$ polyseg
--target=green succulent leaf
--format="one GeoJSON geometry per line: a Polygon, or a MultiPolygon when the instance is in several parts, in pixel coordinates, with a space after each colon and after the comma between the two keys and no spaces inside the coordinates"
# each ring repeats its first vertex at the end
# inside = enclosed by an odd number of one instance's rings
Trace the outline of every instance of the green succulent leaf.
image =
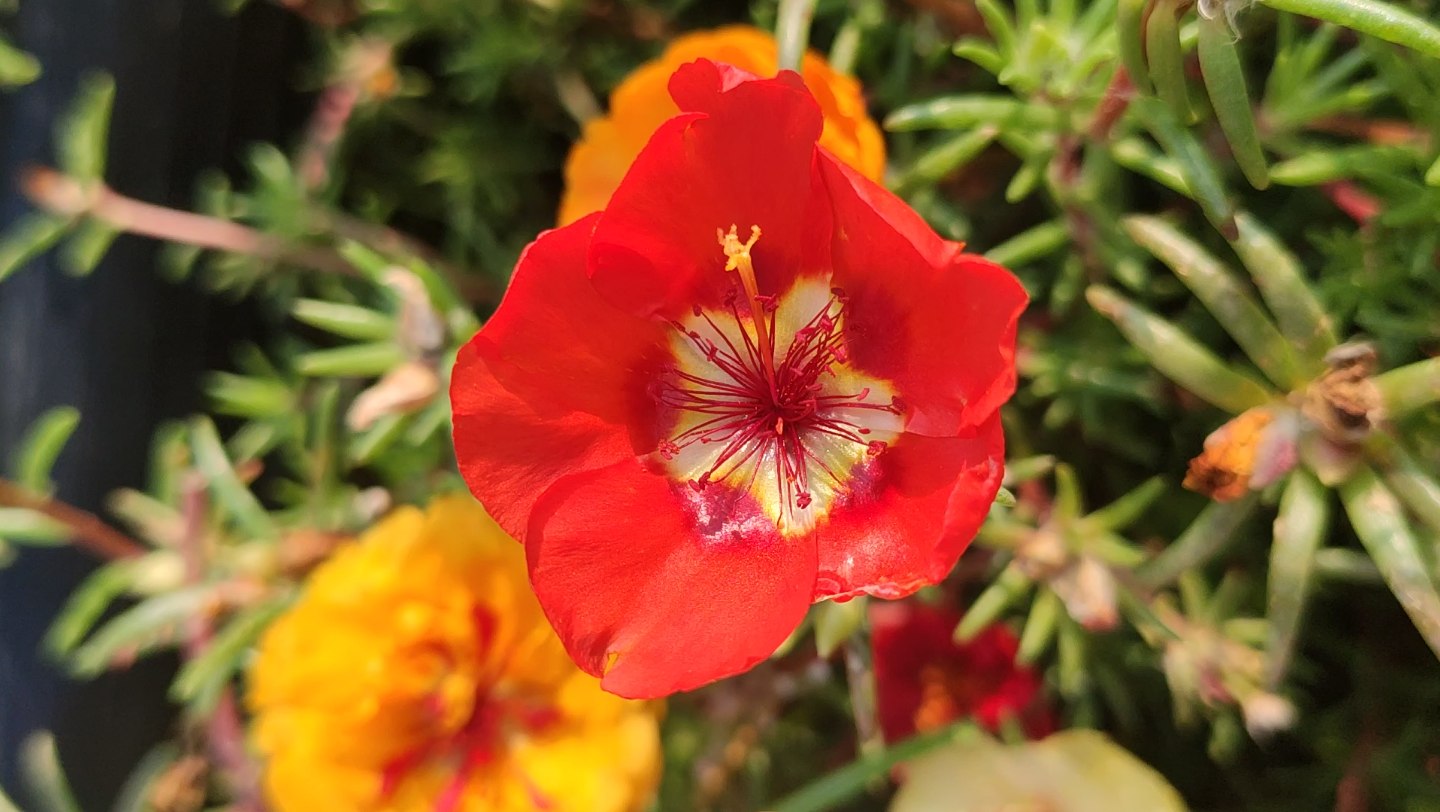
{"type": "Polygon", "coordinates": [[[76,799],[60,763],[55,737],[48,731],[37,731],[26,738],[20,747],[19,758],[20,772],[34,802],[38,805],[35,812],[81,812],[81,808],[76,799]]]}
{"type": "Polygon", "coordinates": [[[63,247],[61,257],[65,270],[73,275],[84,276],[93,272],[122,231],[96,219],[87,219],[80,224],[63,247]]]}
{"type": "Polygon", "coordinates": [[[1119,0],[1117,18],[1117,39],[1121,60],[1133,85],[1139,93],[1150,94],[1154,91],[1145,57],[1145,44],[1144,15],[1148,0],[1119,0]]]}
{"type": "Polygon", "coordinates": [[[292,307],[292,313],[297,320],[335,335],[361,341],[385,341],[395,338],[397,326],[394,317],[364,307],[315,299],[298,299],[292,307]]]}
{"type": "Polygon", "coordinates": [[[823,601],[816,606],[814,617],[815,643],[817,654],[823,658],[828,658],[843,645],[859,630],[865,627],[866,615],[868,601],[861,597],[843,602],[823,601]]]}
{"type": "Polygon", "coordinates": [[[83,182],[99,182],[104,178],[111,112],[115,93],[115,82],[107,74],[94,74],[84,79],[77,98],[64,118],[58,123],[56,136],[58,165],[65,173],[83,182]]]}
{"type": "Polygon", "coordinates": [[[1339,487],[1341,498],[1356,534],[1384,577],[1387,584],[1433,651],[1440,657],[1440,597],[1417,539],[1409,525],[1402,507],[1393,494],[1368,466],[1362,466],[1339,487]]]}
{"type": "Polygon", "coordinates": [[[1129,526],[1148,510],[1166,490],[1162,477],[1154,476],[1108,505],[1089,514],[1084,520],[1086,525],[1108,531],[1117,531],[1129,526]]]}
{"type": "Polygon", "coordinates": [[[903,107],[888,115],[884,123],[886,129],[897,132],[937,129],[969,129],[984,124],[1042,130],[1055,127],[1060,119],[1056,108],[1035,103],[1027,103],[1009,95],[963,94],[944,97],[903,107]]]}
{"type": "Polygon", "coordinates": [[[915,736],[879,752],[866,755],[780,799],[770,807],[775,812],[823,812],[841,806],[847,801],[862,793],[875,780],[884,776],[897,765],[910,761],[926,753],[956,741],[963,741],[981,735],[971,722],[963,721],[941,729],[915,736]]]}
{"type": "Polygon", "coordinates": [[[1398,418],[1440,400],[1440,356],[1397,368],[1376,376],[1374,381],[1381,393],[1387,414],[1392,418],[1398,418]]]}
{"type": "Polygon", "coordinates": [[[1171,323],[1145,310],[1109,288],[1102,286],[1092,286],[1087,291],[1087,299],[1096,310],[1111,320],[1157,370],[1206,401],[1233,414],[1270,402],[1274,397],[1265,387],[1251,378],[1228,367],[1211,352],[1171,323]]]}
{"type": "Polygon", "coordinates": [[[1440,482],[1417,463],[1410,454],[1397,446],[1390,451],[1391,463],[1383,471],[1386,480],[1402,503],[1424,524],[1434,533],[1440,534],[1440,482]]]}
{"type": "Polygon", "coordinates": [[[1350,178],[1385,178],[1395,173],[1413,170],[1417,165],[1417,155],[1404,147],[1364,145],[1334,149],[1312,149],[1299,156],[1282,161],[1271,167],[1270,176],[1276,183],[1291,186],[1315,186],[1350,178]]]}
{"type": "Polygon", "coordinates": [[[1194,136],[1166,106],[1153,98],[1143,97],[1132,101],[1131,107],[1168,154],[1176,161],[1191,196],[1216,228],[1230,240],[1236,236],[1233,210],[1214,162],[1197,141],[1194,136]]]}
{"type": "Polygon", "coordinates": [[[1307,469],[1297,468],[1290,475],[1281,499],[1275,523],[1268,578],[1268,607],[1269,633],[1266,645],[1265,682],[1272,691],[1280,686],[1288,668],[1298,635],[1302,612],[1312,586],[1315,556],[1329,528],[1330,493],[1307,469]]]}
{"type": "Polygon", "coordinates": [[[62,659],[70,654],[85,638],[113,601],[127,592],[133,581],[133,568],[128,560],[107,564],[95,570],[70,593],[66,603],[50,626],[44,641],[44,648],[53,658],[62,659]]]}
{"type": "Polygon", "coordinates": [[[921,154],[893,186],[897,193],[933,184],[967,164],[993,142],[999,131],[994,125],[986,125],[951,137],[921,154]]]}
{"type": "Polygon", "coordinates": [[[295,408],[296,396],[284,382],[276,379],[245,376],[222,372],[214,372],[207,376],[204,383],[206,393],[213,403],[216,413],[220,414],[257,419],[271,418],[290,413],[295,408]]]}
{"type": "Polygon", "coordinates": [[[1,35],[0,37],[0,87],[9,88],[30,84],[41,75],[41,65],[33,56],[15,47],[1,35]]]}
{"type": "Polygon", "coordinates": [[[196,466],[205,479],[211,495],[236,523],[242,532],[255,539],[276,538],[278,531],[275,522],[256,497],[240,479],[227,455],[213,422],[204,417],[197,417],[190,424],[190,443],[196,466]]]}
{"type": "Polygon", "coordinates": [[[186,662],[171,685],[170,696],[175,702],[188,703],[199,714],[209,713],[224,687],[240,669],[246,652],[253,646],[268,625],[292,604],[289,595],[281,598],[267,601],[240,611],[216,634],[203,654],[186,662]]]}
{"type": "Polygon", "coordinates": [[[32,212],[23,216],[12,225],[9,231],[0,236],[0,282],[32,260],[52,247],[69,231],[73,224],[71,219],[45,213],[32,212]]]}
{"type": "Polygon", "coordinates": [[[1249,271],[1270,310],[1275,316],[1280,330],[1296,349],[1299,362],[1308,364],[1304,371],[1308,374],[1317,375],[1322,371],[1324,355],[1337,344],[1332,317],[1325,310],[1306,278],[1297,259],[1258,219],[1247,213],[1241,212],[1236,215],[1238,237],[1230,243],[1249,271]]]}
{"type": "Polygon", "coordinates": [[[1379,0],[1260,0],[1266,5],[1277,10],[1315,18],[1356,30],[1390,42],[1406,46],[1434,58],[1440,59],[1440,29],[1428,21],[1399,6],[1379,0]]]}
{"type": "Polygon", "coordinates": [[[802,58],[807,49],[811,24],[814,16],[817,0],[780,0],[777,13],[776,32],[778,67],[783,70],[800,71],[802,58]]]}
{"type": "Polygon", "coordinates": [[[1234,273],[1206,250],[1165,221],[1152,216],[1132,216],[1122,221],[1123,227],[1135,242],[1148,250],[1174,271],[1176,275],[1201,301],[1227,330],[1256,365],[1282,390],[1297,388],[1308,382],[1312,376],[1296,362],[1291,347],[1259,304],[1239,282],[1234,273]]]}
{"type": "Polygon", "coordinates": [[[0,507],[0,539],[20,544],[35,546],[62,546],[72,537],[69,529],[63,524],[35,510],[24,508],[14,508],[0,507]]]}
{"type": "Polygon", "coordinates": [[[1252,514],[1259,503],[1258,494],[1252,492],[1230,502],[1213,502],[1205,507],[1185,531],[1161,553],[1135,573],[1140,583],[1152,589],[1163,587],[1174,582],[1184,573],[1202,566],[1211,560],[1236,539],[1236,532],[1245,520],[1252,514]]]}
{"type": "Polygon", "coordinates": [[[1246,178],[1254,188],[1263,190],[1269,186],[1268,169],[1260,141],[1238,49],[1236,39],[1223,15],[1211,19],[1202,15],[1199,22],[1198,55],[1204,81],[1213,109],[1230,146],[1233,157],[1246,178]]]}
{"type": "Polygon", "coordinates": [[[23,487],[36,494],[48,494],[52,492],[51,473],[56,461],[80,423],[80,412],[76,409],[67,405],[50,409],[34,422],[19,443],[12,467],[13,478],[23,487]]]}
{"type": "Polygon", "coordinates": [[[1057,252],[1068,244],[1070,240],[1068,230],[1063,220],[1056,219],[1039,224],[1005,241],[985,253],[986,258],[998,264],[1012,268],[1038,260],[1057,252]]]}
{"type": "Polygon", "coordinates": [[[994,622],[1000,615],[1028,592],[1033,583],[1018,568],[1012,565],[1003,570],[1000,574],[980,595],[968,609],[954,633],[955,641],[962,643],[971,641],[994,622]]]}
{"type": "Polygon", "coordinates": [[[74,651],[70,659],[70,671],[79,678],[94,678],[120,660],[135,657],[174,642],[177,632],[192,618],[201,613],[206,605],[214,599],[214,587],[208,585],[186,588],[150,597],[118,615],[103,625],[85,642],[74,651]]]}
{"type": "Polygon", "coordinates": [[[1188,83],[1184,73],[1184,54],[1179,32],[1177,3],[1173,0],[1155,0],[1146,27],[1146,55],[1149,61],[1150,75],[1159,97],[1182,125],[1188,125],[1195,117],[1189,99],[1188,83]]]}
{"type": "Polygon", "coordinates": [[[1016,662],[1022,665],[1031,665],[1036,663],[1054,641],[1060,617],[1064,612],[1064,606],[1058,595],[1053,590],[1041,589],[1032,604],[1020,637],[1016,655],[1016,662]]]}

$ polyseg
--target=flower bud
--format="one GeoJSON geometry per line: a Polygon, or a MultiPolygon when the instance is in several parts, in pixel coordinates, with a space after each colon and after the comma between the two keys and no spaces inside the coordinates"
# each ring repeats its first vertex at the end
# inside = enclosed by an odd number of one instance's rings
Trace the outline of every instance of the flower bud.
{"type": "Polygon", "coordinates": [[[1089,631],[1103,631],[1111,629],[1118,623],[1117,591],[1115,578],[1107,566],[1099,560],[1090,556],[1082,556],[1079,560],[1050,581],[1050,586],[1060,598],[1071,617],[1089,631]]]}
{"type": "Polygon", "coordinates": [[[1242,703],[1242,709],[1245,725],[1252,738],[1262,740],[1273,734],[1291,728],[1295,723],[1298,714],[1293,704],[1283,697],[1271,693],[1260,691],[1246,698],[1242,703]]]}
{"type": "Polygon", "coordinates": [[[1025,538],[1016,551],[1015,563],[1028,579],[1034,581],[1049,580],[1059,574],[1071,561],[1071,555],[1061,535],[1053,529],[1042,528],[1025,538]]]}
{"type": "Polygon", "coordinates": [[[425,364],[415,360],[396,367],[356,398],[347,414],[347,425],[354,431],[364,431],[382,417],[393,414],[406,414],[417,410],[429,403],[439,390],[440,382],[436,370],[425,364]]]}

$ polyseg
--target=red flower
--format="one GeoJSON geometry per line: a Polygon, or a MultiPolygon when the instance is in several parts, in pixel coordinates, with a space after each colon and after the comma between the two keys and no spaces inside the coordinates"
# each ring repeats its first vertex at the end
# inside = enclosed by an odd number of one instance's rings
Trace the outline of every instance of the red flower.
{"type": "Polygon", "coordinates": [[[822,126],[820,110],[795,73],[763,80],[729,66],[702,60],[680,67],[669,86],[683,113],[659,127],[604,211],[540,236],[522,255],[506,297],[492,319],[460,354],[451,385],[460,472],[488,511],[526,546],[532,586],[572,657],[608,690],[629,697],[659,696],[740,672],[771,654],[815,600],[866,593],[897,598],[944,577],[978,528],[999,485],[1004,452],[997,409],[1014,389],[1013,338],[1026,295],[1010,273],[939,238],[913,211],[815,145],[822,126]]]}
{"type": "Polygon", "coordinates": [[[983,726],[996,732],[1006,717],[1016,718],[1030,737],[1041,738],[1054,730],[1048,710],[1041,703],[1039,675],[1014,663],[1018,642],[1013,633],[1000,624],[993,625],[968,644],[955,643],[952,634],[961,617],[955,611],[912,601],[871,604],[870,611],[880,723],[886,739],[893,742],[946,725],[961,718],[973,717],[983,726]]]}

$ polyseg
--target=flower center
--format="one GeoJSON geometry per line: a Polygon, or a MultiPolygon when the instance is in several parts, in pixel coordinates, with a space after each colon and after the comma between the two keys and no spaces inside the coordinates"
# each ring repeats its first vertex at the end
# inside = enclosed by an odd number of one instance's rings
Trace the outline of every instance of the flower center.
{"type": "Polygon", "coordinates": [[[887,382],[861,374],[849,366],[843,329],[846,300],[844,292],[819,280],[801,280],[782,296],[766,296],[759,293],[749,251],[761,234],[756,227],[742,244],[734,227],[718,236],[727,258],[726,271],[736,271],[740,284],[724,301],[723,310],[711,311],[695,306],[689,319],[674,321],[673,362],[651,390],[670,429],[658,452],[665,470],[700,495],[719,483],[751,493],[777,528],[789,535],[809,532],[834,502],[903,429],[905,406],[887,382]]]}
{"type": "MultiPolygon", "coordinates": [[[[449,772],[434,798],[431,812],[454,812],[462,807],[464,794],[480,770],[501,768],[525,787],[535,809],[546,810],[553,805],[512,761],[506,758],[506,751],[527,737],[544,734],[562,722],[560,711],[539,697],[522,695],[502,685],[476,685],[473,679],[464,679],[453,660],[447,664],[434,692],[417,707],[418,717],[407,720],[413,727],[427,732],[416,746],[388,762],[382,770],[379,800],[392,801],[404,781],[437,764],[449,772]],[[468,715],[455,719],[455,711],[463,707],[468,715]]],[[[479,648],[485,650],[494,645],[498,620],[489,610],[477,606],[473,611],[474,631],[479,648]]]]}
{"type": "Polygon", "coordinates": [[[989,675],[975,669],[973,664],[957,662],[924,665],[919,675],[921,694],[920,702],[913,715],[916,733],[923,733],[940,728],[966,715],[975,713],[984,700],[996,694],[1001,686],[989,675]]]}

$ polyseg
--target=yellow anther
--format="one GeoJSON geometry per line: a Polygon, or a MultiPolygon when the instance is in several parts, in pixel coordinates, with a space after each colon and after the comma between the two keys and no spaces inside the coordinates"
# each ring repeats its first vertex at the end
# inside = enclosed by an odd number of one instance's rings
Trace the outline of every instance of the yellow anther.
{"type": "Polygon", "coordinates": [[[768,324],[766,312],[761,300],[750,250],[760,237],[761,231],[758,225],[752,225],[749,240],[742,243],[738,236],[738,227],[732,224],[727,234],[723,229],[717,228],[717,238],[727,258],[725,271],[737,271],[750,304],[751,313],[757,325],[757,343],[762,365],[773,394],[775,394],[775,382],[773,354],[770,339],[773,328],[773,316],[768,324]]]}
{"type": "Polygon", "coordinates": [[[719,243],[727,258],[726,271],[740,270],[747,270],[752,267],[751,263],[750,250],[760,237],[761,231],[758,225],[752,225],[749,240],[742,243],[738,236],[738,227],[733,223],[728,232],[717,228],[717,235],[719,243]]]}

